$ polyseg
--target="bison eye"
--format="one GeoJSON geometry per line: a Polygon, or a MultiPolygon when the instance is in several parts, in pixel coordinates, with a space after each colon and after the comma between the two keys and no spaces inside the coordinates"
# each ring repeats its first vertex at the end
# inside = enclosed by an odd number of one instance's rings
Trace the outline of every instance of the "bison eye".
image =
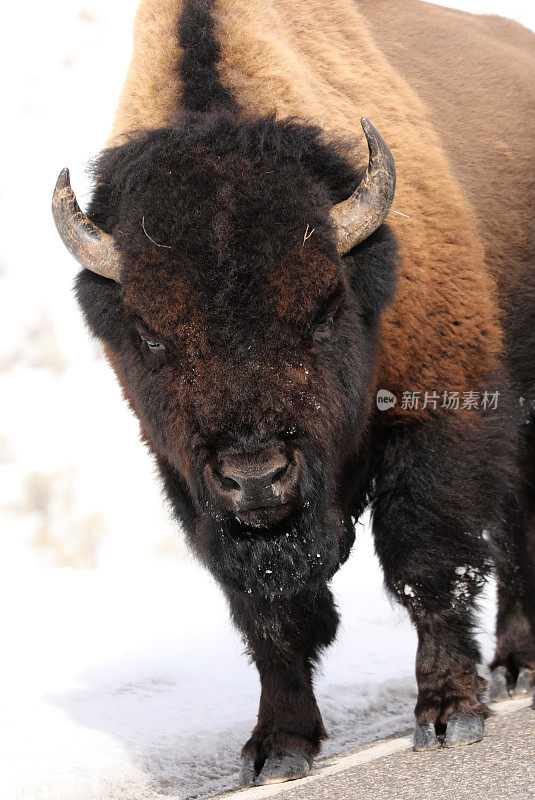
{"type": "Polygon", "coordinates": [[[343,298],[343,287],[339,283],[323,303],[319,307],[315,322],[312,328],[312,336],[313,340],[318,341],[328,339],[331,335],[333,331],[336,318],[342,306],[343,298]]]}
{"type": "Polygon", "coordinates": [[[141,354],[146,366],[152,371],[158,369],[165,361],[165,346],[161,344],[153,339],[140,334],[141,345],[140,350],[141,354]]]}
{"type": "Polygon", "coordinates": [[[153,352],[161,352],[165,351],[164,345],[150,339],[147,339],[142,337],[144,342],[149,350],[153,352]]]}
{"type": "Polygon", "coordinates": [[[334,323],[335,311],[315,324],[312,335],[314,340],[319,341],[328,338],[331,334],[333,327],[334,323]]]}

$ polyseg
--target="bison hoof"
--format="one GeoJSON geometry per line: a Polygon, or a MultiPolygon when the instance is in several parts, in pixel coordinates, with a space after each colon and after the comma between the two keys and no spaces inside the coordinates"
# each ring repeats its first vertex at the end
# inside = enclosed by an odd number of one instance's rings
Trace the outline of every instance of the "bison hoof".
{"type": "Polygon", "coordinates": [[[441,747],[441,744],[436,735],[434,723],[430,723],[420,724],[416,721],[414,732],[413,742],[415,751],[424,751],[435,750],[441,747]]]}
{"type": "Polygon", "coordinates": [[[269,755],[266,760],[255,782],[256,785],[263,785],[287,781],[302,778],[308,774],[311,764],[311,758],[303,748],[290,748],[288,753],[282,756],[276,755],[269,755]]]}
{"type": "Polygon", "coordinates": [[[242,760],[239,782],[242,788],[253,785],[256,777],[256,773],[253,759],[249,755],[245,755],[242,760]]]}
{"type": "MultiPolygon", "coordinates": [[[[415,751],[428,751],[435,750],[441,747],[451,747],[478,742],[483,738],[484,728],[484,716],[470,716],[463,714],[458,714],[449,720],[443,734],[440,730],[438,736],[435,726],[432,722],[420,724],[416,721],[413,740],[415,751]]],[[[444,730],[444,726],[439,726],[442,730],[444,730]]]]}
{"type": "Polygon", "coordinates": [[[513,694],[516,696],[523,696],[529,694],[533,684],[534,671],[528,668],[521,668],[519,672],[515,688],[513,694]]]}
{"type": "Polygon", "coordinates": [[[469,716],[465,714],[459,714],[449,719],[447,724],[445,737],[444,738],[444,747],[452,747],[460,745],[471,744],[482,740],[484,732],[484,718],[482,715],[474,716],[469,716]]]}
{"type": "Polygon", "coordinates": [[[488,691],[488,697],[490,702],[496,702],[509,699],[509,690],[507,669],[503,666],[499,666],[492,671],[490,685],[488,691]]]}
{"type": "Polygon", "coordinates": [[[512,678],[506,667],[500,666],[492,670],[490,685],[488,694],[490,702],[496,702],[509,699],[512,696],[525,696],[529,693],[533,684],[534,671],[529,668],[524,667],[520,669],[517,679],[516,684],[513,684],[512,678]]]}
{"type": "Polygon", "coordinates": [[[312,760],[304,748],[289,748],[287,755],[268,755],[259,773],[256,773],[254,761],[250,756],[245,755],[242,761],[240,776],[240,785],[243,787],[255,785],[257,786],[288,781],[305,777],[310,770],[312,760]]]}

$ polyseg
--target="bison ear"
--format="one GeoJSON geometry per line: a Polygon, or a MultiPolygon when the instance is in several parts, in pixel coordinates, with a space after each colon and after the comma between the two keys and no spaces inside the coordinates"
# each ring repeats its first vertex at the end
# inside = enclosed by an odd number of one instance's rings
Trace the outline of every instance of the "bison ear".
{"type": "Polygon", "coordinates": [[[331,219],[336,229],[338,254],[344,255],[357,245],[366,239],[383,223],[393,202],[396,182],[396,171],[393,157],[385,141],[379,132],[366,118],[362,118],[361,123],[367,140],[369,151],[369,163],[365,176],[356,190],[348,199],[337,204],[331,209],[331,219]]]}
{"type": "Polygon", "coordinates": [[[394,232],[387,226],[383,226],[368,238],[362,245],[354,257],[350,256],[344,262],[346,267],[351,288],[357,298],[362,311],[362,318],[367,326],[372,327],[376,324],[382,311],[392,300],[395,293],[399,260],[399,253],[397,241],[394,232]]]}
{"type": "Polygon", "coordinates": [[[70,183],[69,169],[63,169],[58,178],[54,191],[52,201],[52,213],[59,234],[63,242],[73,257],[85,268],[101,276],[120,283],[121,259],[113,237],[99,228],[81,211],[70,183]]]}

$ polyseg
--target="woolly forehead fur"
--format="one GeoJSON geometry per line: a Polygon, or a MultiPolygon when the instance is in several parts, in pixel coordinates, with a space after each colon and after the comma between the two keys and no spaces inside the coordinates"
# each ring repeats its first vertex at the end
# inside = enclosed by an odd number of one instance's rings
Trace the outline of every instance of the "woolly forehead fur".
{"type": "MultiPolygon", "coordinates": [[[[427,109],[418,95],[392,66],[374,42],[367,22],[354,0],[307,0],[305,11],[302,0],[217,0],[213,8],[214,31],[221,48],[219,75],[241,108],[253,116],[274,112],[279,120],[294,114],[319,125],[328,134],[357,135],[361,115],[369,117],[384,135],[395,157],[399,177],[395,207],[410,216],[410,220],[390,215],[389,222],[401,243],[402,265],[396,300],[383,316],[378,382],[399,394],[402,390],[425,390],[434,387],[476,388],[494,367],[502,347],[494,284],[487,271],[484,250],[476,229],[476,218],[453,174],[427,109]]],[[[167,124],[180,103],[181,87],[177,66],[182,54],[174,32],[182,6],[180,0],[142,0],[135,28],[134,54],[117,111],[111,142],[120,141],[123,133],[140,128],[154,128],[167,124]]],[[[378,3],[375,8],[387,13],[387,4],[378,3]]]]}
{"type": "Polygon", "coordinates": [[[257,327],[264,331],[279,317],[294,321],[300,334],[343,278],[344,271],[336,250],[328,215],[333,203],[347,196],[359,178],[344,156],[343,147],[323,144],[320,131],[294,122],[277,122],[268,118],[245,123],[228,114],[182,114],[168,127],[149,132],[103,154],[96,165],[98,183],[90,211],[94,219],[113,233],[120,247],[124,263],[122,279],[126,308],[152,326],[153,332],[171,340],[194,309],[214,338],[223,322],[229,336],[235,314],[234,333],[251,339],[257,327]]]}

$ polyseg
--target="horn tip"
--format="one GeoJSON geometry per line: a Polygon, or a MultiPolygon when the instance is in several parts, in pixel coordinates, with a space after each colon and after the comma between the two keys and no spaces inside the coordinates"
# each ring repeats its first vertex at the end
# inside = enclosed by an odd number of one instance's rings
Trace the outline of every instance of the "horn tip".
{"type": "Polygon", "coordinates": [[[372,134],[378,134],[378,132],[374,125],[366,117],[362,117],[360,121],[364,132],[367,138],[372,134]]]}
{"type": "Polygon", "coordinates": [[[59,174],[58,178],[56,182],[56,191],[70,186],[70,173],[68,168],[63,168],[59,174]]]}

